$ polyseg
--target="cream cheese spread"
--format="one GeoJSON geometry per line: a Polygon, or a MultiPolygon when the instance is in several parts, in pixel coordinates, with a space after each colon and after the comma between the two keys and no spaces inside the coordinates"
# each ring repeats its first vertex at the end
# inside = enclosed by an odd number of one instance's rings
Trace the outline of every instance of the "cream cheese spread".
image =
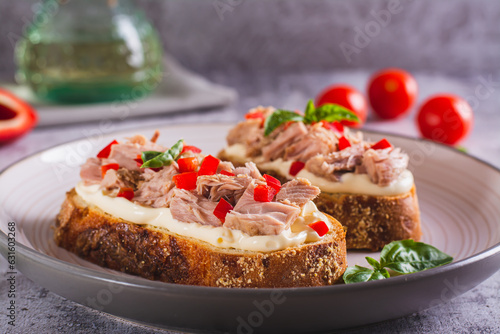
{"type": "Polygon", "coordinates": [[[250,251],[267,252],[282,250],[286,248],[317,241],[321,239],[317,233],[307,225],[313,222],[323,220],[331,230],[332,226],[327,216],[319,211],[313,202],[308,202],[303,208],[300,215],[289,229],[278,235],[251,236],[239,230],[235,230],[223,227],[182,222],[173,218],[169,208],[154,208],[141,206],[121,197],[111,197],[103,194],[98,185],[86,186],[80,181],[75,188],[78,195],[87,203],[94,206],[111,215],[139,225],[148,225],[166,229],[173,233],[201,240],[218,247],[225,248],[231,248],[250,251]]]}
{"type": "MultiPolygon", "coordinates": [[[[411,190],[414,184],[413,174],[408,170],[403,171],[395,182],[383,187],[373,183],[367,174],[362,174],[346,173],[341,176],[341,180],[338,182],[331,181],[313,174],[305,169],[303,169],[294,177],[301,177],[309,180],[311,184],[318,187],[322,191],[330,193],[344,193],[361,194],[379,196],[393,196],[403,194],[411,190]]],[[[287,178],[294,178],[288,172],[293,161],[285,161],[280,158],[270,162],[260,162],[257,160],[250,160],[246,155],[246,147],[242,144],[236,144],[226,147],[224,152],[227,157],[234,161],[242,163],[249,161],[253,161],[260,170],[271,170],[287,178]]]]}

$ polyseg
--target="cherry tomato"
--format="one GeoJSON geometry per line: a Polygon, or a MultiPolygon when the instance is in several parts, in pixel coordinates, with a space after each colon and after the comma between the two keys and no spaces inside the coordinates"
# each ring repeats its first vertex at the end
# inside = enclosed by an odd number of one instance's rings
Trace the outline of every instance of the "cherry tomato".
{"type": "Polygon", "coordinates": [[[36,113],[32,107],[6,90],[0,89],[0,144],[12,141],[12,140],[16,139],[30,131],[36,124],[38,118],[36,113]]]}
{"type": "Polygon", "coordinates": [[[332,85],[323,90],[316,98],[316,106],[320,106],[327,103],[334,103],[342,106],[350,110],[356,114],[360,121],[359,123],[343,120],[345,121],[341,121],[342,124],[350,127],[359,128],[365,123],[367,117],[368,107],[365,97],[357,90],[347,85],[332,85]]]}
{"type": "Polygon", "coordinates": [[[368,96],[372,109],[376,115],[383,119],[395,119],[407,113],[415,102],[417,96],[418,88],[416,80],[408,73],[400,69],[389,68],[376,73],[371,78],[368,87],[368,96]]]}
{"type": "Polygon", "coordinates": [[[473,118],[473,112],[471,106],[462,98],[452,95],[436,95],[423,103],[418,112],[417,117],[417,125],[423,137],[447,144],[451,145],[455,145],[466,137],[472,128],[473,118]]]}

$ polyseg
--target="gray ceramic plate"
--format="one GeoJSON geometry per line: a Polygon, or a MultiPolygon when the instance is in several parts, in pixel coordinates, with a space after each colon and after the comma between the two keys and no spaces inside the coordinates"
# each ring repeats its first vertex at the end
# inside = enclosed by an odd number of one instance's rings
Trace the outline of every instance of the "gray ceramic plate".
{"type": "MultiPolygon", "coordinates": [[[[0,251],[5,257],[8,251],[8,222],[15,222],[15,268],[40,285],[62,296],[87,306],[121,317],[159,327],[191,332],[284,333],[312,333],[368,324],[414,313],[447,301],[469,290],[500,269],[500,170],[448,147],[413,139],[367,132],[368,137],[376,141],[385,136],[394,144],[403,148],[410,156],[422,213],[424,240],[456,258],[454,263],[419,273],[372,282],[311,288],[265,289],[230,289],[184,286],[151,281],[102,268],[89,263],[58,247],[53,242],[51,228],[66,191],[73,187],[79,179],[78,166],[113,139],[120,139],[133,133],[128,132],[92,137],[52,148],[29,157],[5,169],[0,176],[0,251]]],[[[169,146],[182,136],[189,144],[200,146],[206,153],[215,154],[222,147],[229,125],[191,125],[161,128],[160,142],[169,146]]],[[[378,253],[348,252],[348,263],[365,265],[364,256],[378,257],[378,253]]],[[[148,128],[136,131],[150,136],[154,129],[148,128]]]]}

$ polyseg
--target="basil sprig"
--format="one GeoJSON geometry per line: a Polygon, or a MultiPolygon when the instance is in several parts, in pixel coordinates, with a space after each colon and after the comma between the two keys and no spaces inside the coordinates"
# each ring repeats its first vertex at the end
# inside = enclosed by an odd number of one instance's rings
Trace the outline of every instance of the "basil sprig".
{"type": "Polygon", "coordinates": [[[353,267],[348,267],[343,276],[345,284],[390,278],[390,275],[386,268],[390,269],[400,274],[406,274],[413,273],[440,266],[452,262],[453,258],[445,253],[430,245],[420,242],[416,242],[409,238],[408,240],[396,241],[390,243],[383,248],[380,255],[380,262],[370,257],[366,257],[367,262],[373,267],[373,269],[362,267],[357,265],[353,267]]]}
{"type": "Polygon", "coordinates": [[[266,118],[264,126],[264,135],[267,136],[278,127],[282,124],[292,120],[297,122],[304,121],[304,117],[296,112],[279,109],[275,111],[271,115],[266,118]]]}
{"type": "Polygon", "coordinates": [[[319,122],[323,120],[330,122],[346,120],[350,121],[359,122],[359,118],[350,110],[337,104],[325,104],[316,108],[312,100],[309,100],[305,110],[304,116],[292,111],[277,109],[274,113],[267,117],[264,126],[264,135],[267,136],[282,124],[290,121],[297,122],[303,122],[306,124],[310,124],[315,122],[319,122]]]}
{"type": "Polygon", "coordinates": [[[176,160],[182,151],[184,145],[182,139],[174,144],[170,149],[164,152],[152,151],[144,151],[141,156],[143,163],[141,168],[157,168],[165,166],[169,166],[170,164],[176,160]]]}

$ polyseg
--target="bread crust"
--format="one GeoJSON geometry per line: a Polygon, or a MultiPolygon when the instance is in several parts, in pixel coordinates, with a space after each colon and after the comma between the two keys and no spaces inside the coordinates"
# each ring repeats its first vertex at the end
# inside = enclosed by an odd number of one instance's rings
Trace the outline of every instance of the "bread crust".
{"type": "Polygon", "coordinates": [[[89,261],[105,267],[150,279],[171,283],[219,287],[247,287],[258,288],[320,286],[333,284],[341,277],[347,266],[346,255],[345,232],[340,223],[331,217],[334,232],[328,234],[321,241],[270,253],[266,253],[219,248],[202,241],[172,233],[165,229],[139,225],[128,222],[105,213],[97,207],[89,205],[82,200],[73,189],[68,193],[56,220],[55,240],[57,245],[66,249],[89,261]]]}
{"type": "MultiPolygon", "coordinates": [[[[367,249],[373,251],[381,250],[387,244],[393,241],[407,239],[420,240],[421,234],[420,214],[415,184],[412,189],[406,193],[395,196],[379,196],[359,194],[322,192],[314,201],[320,211],[324,212],[334,217],[347,229],[346,239],[347,249],[367,249]]],[[[277,178],[282,182],[287,182],[287,178],[275,172],[260,169],[263,172],[277,178]]],[[[231,159],[222,151],[217,155],[220,159],[233,162],[236,167],[244,165],[231,159]]]]}
{"type": "Polygon", "coordinates": [[[318,209],[335,217],[347,228],[346,240],[348,249],[368,249],[374,251],[382,249],[387,244],[396,240],[412,239],[418,241],[421,236],[420,217],[415,185],[409,192],[396,196],[377,196],[357,194],[338,193],[334,194],[328,193],[321,193],[315,201],[318,209]]]}

